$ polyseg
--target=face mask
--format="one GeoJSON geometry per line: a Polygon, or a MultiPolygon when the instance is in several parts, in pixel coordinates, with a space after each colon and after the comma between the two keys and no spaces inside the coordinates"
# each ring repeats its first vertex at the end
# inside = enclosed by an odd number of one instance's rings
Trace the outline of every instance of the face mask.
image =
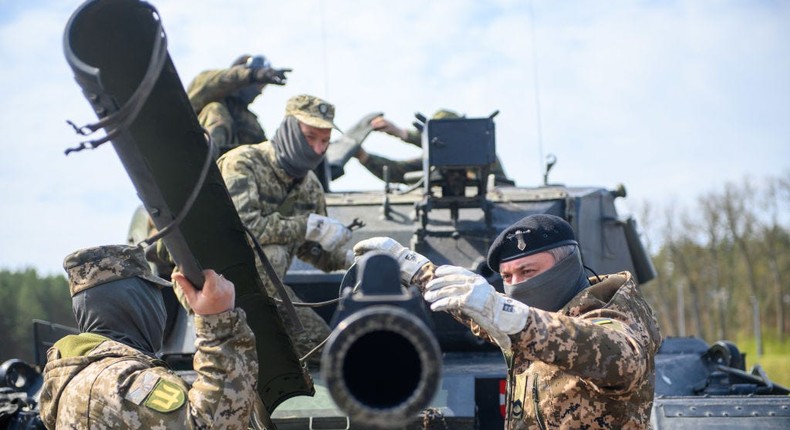
{"type": "Polygon", "coordinates": [[[298,120],[294,117],[289,115],[283,121],[271,140],[279,164],[286,172],[290,176],[296,178],[302,178],[310,171],[317,167],[323,159],[324,155],[316,153],[309,145],[300,128],[298,120]]]}
{"type": "Polygon", "coordinates": [[[534,277],[520,283],[512,285],[504,285],[505,294],[532,307],[551,312],[557,312],[577,294],[590,285],[586,277],[578,249],[569,255],[546,271],[534,277]]]}
{"type": "Polygon", "coordinates": [[[72,299],[73,309],[80,331],[95,333],[128,345],[151,355],[161,349],[166,319],[166,311],[161,291],[140,278],[134,277],[114,281],[85,290],[75,295],[72,299]]]}

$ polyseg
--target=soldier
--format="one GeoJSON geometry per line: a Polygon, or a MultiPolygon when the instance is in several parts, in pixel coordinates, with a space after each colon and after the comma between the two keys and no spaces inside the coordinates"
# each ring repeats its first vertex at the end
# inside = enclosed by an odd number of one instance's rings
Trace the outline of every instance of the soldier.
{"type": "Polygon", "coordinates": [[[267,139],[265,133],[259,122],[256,115],[249,110],[249,105],[260,95],[267,84],[286,85],[286,74],[292,69],[274,69],[264,56],[252,56],[244,54],[235,60],[229,69],[203,71],[190,83],[187,90],[190,103],[197,114],[200,123],[207,131],[213,140],[216,153],[213,159],[239,145],[259,143],[267,139]]]}
{"type": "MultiPolygon", "coordinates": [[[[390,181],[396,183],[407,183],[404,177],[407,172],[420,172],[423,168],[423,158],[419,157],[400,161],[395,161],[382,156],[368,153],[361,146],[354,156],[369,171],[380,179],[384,181],[384,165],[388,168],[390,181]]],[[[415,128],[407,129],[401,128],[383,116],[379,116],[370,121],[374,130],[381,131],[420,148],[422,147],[422,133],[415,128]]],[[[495,177],[497,184],[504,184],[513,185],[512,181],[508,179],[497,156],[491,170],[495,177]]],[[[431,119],[445,119],[462,118],[456,112],[442,109],[436,112],[431,119]]]]}
{"type": "Polygon", "coordinates": [[[564,219],[551,215],[530,215],[504,230],[492,244],[487,257],[488,266],[503,277],[506,295],[499,293],[481,276],[456,266],[435,266],[423,256],[405,248],[390,238],[373,238],[358,243],[353,250],[359,255],[372,250],[384,251],[398,259],[401,267],[401,281],[418,286],[434,311],[446,311],[477,335],[497,344],[503,351],[508,367],[506,429],[544,428],[648,428],[654,392],[655,377],[654,358],[662,338],[652,311],[629,272],[587,278],[572,228],[564,219]]]}
{"type": "MultiPolygon", "coordinates": [[[[268,259],[281,279],[290,265],[294,256],[325,271],[345,269],[353,262],[353,252],[342,247],[351,237],[351,231],[337,220],[327,217],[326,204],[321,184],[312,170],[322,161],[330,138],[335,110],[334,106],[314,96],[300,95],[288,99],[284,119],[271,140],[257,144],[238,147],[228,152],[218,160],[218,166],[242,221],[260,243],[268,259]]],[[[291,333],[298,351],[304,356],[331,334],[328,325],[313,309],[299,306],[296,310],[306,332],[297,336],[291,333]]],[[[258,270],[270,296],[276,297],[276,290],[259,261],[258,270]]],[[[320,354],[311,354],[311,364],[317,364],[320,354]]],[[[287,294],[295,300],[294,292],[286,286],[287,294]]]]}
{"type": "Polygon", "coordinates": [[[67,272],[75,317],[81,334],[63,337],[49,350],[40,399],[41,417],[47,428],[102,428],[125,429],[156,428],[205,428],[244,429],[248,427],[253,406],[258,401],[254,386],[258,369],[254,336],[247,324],[244,310],[234,307],[234,285],[211,270],[204,271],[205,281],[202,290],[198,290],[178,271],[173,276],[194,312],[194,323],[197,339],[193,365],[198,377],[190,386],[154,355],[161,347],[164,333],[165,309],[160,289],[171,287],[170,283],[152,274],[140,247],[112,245],[79,250],[65,257],[64,267],[67,272]]]}

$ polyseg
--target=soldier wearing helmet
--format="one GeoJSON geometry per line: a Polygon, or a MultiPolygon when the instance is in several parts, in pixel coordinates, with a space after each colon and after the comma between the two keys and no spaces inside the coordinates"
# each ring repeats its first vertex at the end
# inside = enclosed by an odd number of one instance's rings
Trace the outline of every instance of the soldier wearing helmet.
{"type": "Polygon", "coordinates": [[[187,88],[188,96],[194,110],[198,115],[199,122],[207,131],[213,140],[216,153],[214,158],[239,145],[258,143],[266,140],[266,135],[255,114],[249,110],[249,106],[262,92],[268,84],[284,86],[287,80],[286,74],[292,69],[274,69],[264,55],[253,56],[245,54],[234,61],[230,68],[204,71],[197,75],[187,88]]]}
{"type": "Polygon", "coordinates": [[[508,367],[506,429],[548,428],[649,428],[655,381],[654,357],[661,342],[661,335],[652,311],[629,271],[587,278],[572,227],[563,219],[554,215],[539,214],[526,217],[502,231],[490,247],[487,259],[489,267],[503,277],[505,294],[499,293],[480,275],[456,266],[435,266],[423,256],[404,247],[390,238],[374,238],[359,242],[353,249],[358,256],[370,251],[383,251],[398,259],[401,269],[401,283],[418,286],[433,311],[446,311],[477,335],[497,344],[503,352],[508,367]]]}

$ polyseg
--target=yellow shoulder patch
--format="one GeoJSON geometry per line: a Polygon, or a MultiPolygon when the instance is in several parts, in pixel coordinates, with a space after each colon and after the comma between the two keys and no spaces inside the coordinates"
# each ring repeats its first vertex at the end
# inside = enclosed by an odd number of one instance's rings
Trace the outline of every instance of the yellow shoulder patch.
{"type": "Polygon", "coordinates": [[[599,325],[603,325],[615,323],[613,322],[615,321],[610,318],[595,318],[591,320],[594,324],[599,325]]]}
{"type": "Polygon", "coordinates": [[[156,385],[147,397],[143,405],[149,408],[164,413],[175,411],[185,404],[186,397],[185,393],[179,385],[161,378],[160,378],[156,385]]]}

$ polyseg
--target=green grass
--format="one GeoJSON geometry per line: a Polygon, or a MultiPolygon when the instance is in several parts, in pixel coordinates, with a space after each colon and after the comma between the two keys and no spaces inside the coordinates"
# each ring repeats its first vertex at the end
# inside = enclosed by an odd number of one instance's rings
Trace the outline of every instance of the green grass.
{"type": "Polygon", "coordinates": [[[735,342],[742,353],[746,353],[746,370],[749,372],[754,365],[759,364],[766,372],[769,379],[773,382],[784,386],[790,388],[790,334],[786,334],[784,342],[780,342],[777,335],[772,334],[765,334],[763,341],[763,346],[764,354],[758,358],[756,351],[756,343],[754,338],[740,338],[735,342]]]}

